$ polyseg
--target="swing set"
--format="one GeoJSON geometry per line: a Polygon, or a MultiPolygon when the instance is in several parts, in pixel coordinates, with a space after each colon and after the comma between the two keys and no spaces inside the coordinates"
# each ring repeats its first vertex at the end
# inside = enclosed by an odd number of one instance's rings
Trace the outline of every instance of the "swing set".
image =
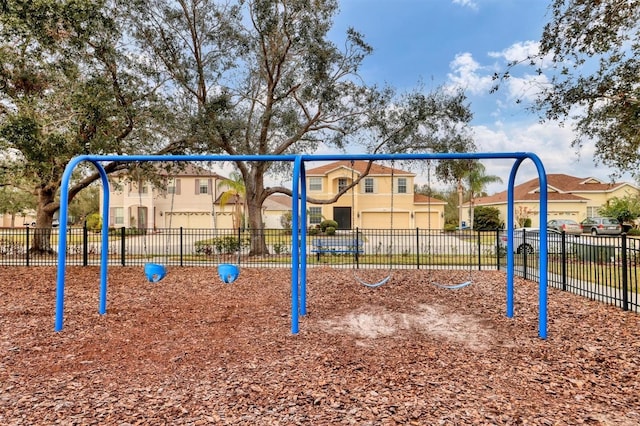
{"type": "MultiPolygon", "coordinates": [[[[514,211],[514,189],[517,172],[522,162],[528,159],[532,161],[536,168],[541,189],[547,187],[546,173],[543,164],[535,154],[524,152],[501,153],[376,154],[294,155],[134,155],[130,156],[114,155],[83,155],[75,157],[67,164],[61,182],[59,223],[66,223],[68,215],[69,187],[72,173],[79,163],[88,162],[97,168],[103,187],[103,216],[109,213],[109,183],[107,174],[102,164],[114,162],[137,162],[252,161],[293,162],[292,201],[292,229],[295,230],[292,240],[291,307],[291,334],[298,334],[300,316],[306,315],[307,229],[306,206],[307,202],[305,162],[325,162],[347,160],[387,161],[400,160],[461,160],[506,159],[515,160],[511,170],[508,187],[507,218],[507,245],[513,247],[514,211]]],[[[541,271],[539,283],[539,306],[538,329],[540,338],[547,339],[547,274],[547,231],[544,226],[540,231],[539,267],[541,271]]],[[[56,286],[55,332],[63,329],[67,232],[64,226],[59,229],[59,239],[56,286]]],[[[103,217],[101,234],[102,244],[100,263],[99,314],[106,315],[109,234],[108,219],[103,217]]],[[[514,259],[513,250],[507,250],[506,316],[512,318],[514,314],[514,259]]],[[[239,266],[232,264],[219,264],[218,270],[221,280],[227,284],[239,278],[239,266]]],[[[160,264],[153,264],[145,267],[145,274],[151,274],[152,282],[158,282],[167,275],[166,268],[160,264]]],[[[547,212],[547,190],[540,192],[540,222],[546,224],[547,212]]],[[[359,279],[355,270],[354,275],[359,282],[370,287],[377,287],[389,281],[392,275],[390,271],[381,281],[370,283],[359,279]]],[[[391,235],[393,235],[393,212],[391,218],[391,235]]],[[[463,283],[450,288],[458,287],[469,284],[463,283]]]]}

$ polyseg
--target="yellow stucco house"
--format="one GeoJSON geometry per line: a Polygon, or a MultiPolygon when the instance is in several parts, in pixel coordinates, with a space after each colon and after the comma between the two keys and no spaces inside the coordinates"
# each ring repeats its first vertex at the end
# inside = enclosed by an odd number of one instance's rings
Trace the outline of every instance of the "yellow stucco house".
{"type": "MultiPolygon", "coordinates": [[[[444,225],[444,213],[446,202],[420,194],[414,194],[414,181],[416,174],[374,163],[369,173],[354,189],[349,191],[332,204],[323,204],[307,203],[309,225],[319,224],[323,219],[332,219],[338,222],[338,229],[350,229],[354,228],[375,229],[391,228],[400,229],[420,228],[429,229],[442,229],[444,225]]],[[[306,170],[307,199],[327,200],[332,199],[340,190],[347,186],[365,172],[368,162],[343,160],[306,170]]]]}
{"type": "MultiPolygon", "coordinates": [[[[220,202],[221,195],[228,189],[225,183],[227,177],[193,165],[188,165],[182,170],[178,170],[169,174],[161,168],[158,172],[166,184],[166,188],[157,188],[150,182],[132,182],[123,175],[110,175],[110,205],[108,218],[110,227],[134,227],[151,229],[160,228],[174,228],[229,229],[234,228],[234,213],[237,207],[241,215],[245,215],[242,199],[229,200],[223,207],[220,202]]],[[[282,228],[280,219],[283,214],[291,210],[291,198],[283,195],[271,195],[263,205],[263,220],[265,228],[282,228]]],[[[102,196],[100,193],[100,215],[103,211],[102,196]]]]}
{"type": "MultiPolygon", "coordinates": [[[[548,220],[557,219],[572,219],[579,222],[587,218],[600,216],[598,210],[614,198],[622,198],[626,196],[636,196],[640,195],[640,189],[634,185],[626,182],[606,183],[592,177],[584,178],[576,177],[564,174],[547,174],[548,220]]],[[[540,227],[539,204],[540,185],[537,178],[514,187],[514,217],[517,227],[526,219],[530,218],[532,227],[540,227]]],[[[485,206],[497,208],[500,212],[501,219],[506,222],[507,196],[507,190],[493,195],[475,199],[474,206],[485,206]]],[[[469,213],[469,208],[463,208],[463,212],[469,213]]],[[[471,224],[471,218],[467,216],[466,220],[471,224]]]]}

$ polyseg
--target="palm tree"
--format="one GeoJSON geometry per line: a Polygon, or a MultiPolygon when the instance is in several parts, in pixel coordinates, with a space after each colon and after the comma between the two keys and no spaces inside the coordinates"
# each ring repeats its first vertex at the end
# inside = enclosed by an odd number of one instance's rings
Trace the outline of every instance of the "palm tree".
{"type": "Polygon", "coordinates": [[[220,206],[222,210],[229,201],[233,200],[235,204],[233,220],[233,225],[235,229],[240,228],[242,224],[242,212],[240,207],[241,201],[244,205],[246,192],[245,184],[241,174],[238,172],[232,172],[229,179],[222,180],[218,184],[218,189],[227,189],[220,195],[220,206]]]}
{"type": "MultiPolygon", "coordinates": [[[[487,175],[485,166],[482,163],[475,161],[464,178],[464,180],[467,186],[469,194],[470,211],[469,218],[471,227],[473,223],[473,213],[474,201],[476,197],[483,195],[484,189],[488,184],[495,183],[503,183],[502,179],[498,176],[494,175],[487,175]]],[[[460,183],[460,193],[462,189],[460,183]]]]}

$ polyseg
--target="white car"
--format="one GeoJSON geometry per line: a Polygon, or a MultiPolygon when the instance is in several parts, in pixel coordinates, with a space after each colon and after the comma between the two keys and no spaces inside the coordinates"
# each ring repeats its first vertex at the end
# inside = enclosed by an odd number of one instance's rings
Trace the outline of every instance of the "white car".
{"type": "MultiPolygon", "coordinates": [[[[540,246],[540,228],[519,228],[514,230],[514,243],[513,252],[519,254],[531,254],[539,252],[540,246]]],[[[562,234],[556,230],[547,229],[548,248],[548,253],[562,253],[562,234]]],[[[577,236],[565,234],[566,251],[570,253],[573,249],[574,240],[577,236]]],[[[502,247],[507,248],[507,234],[503,233],[500,237],[500,243],[502,247]]]]}

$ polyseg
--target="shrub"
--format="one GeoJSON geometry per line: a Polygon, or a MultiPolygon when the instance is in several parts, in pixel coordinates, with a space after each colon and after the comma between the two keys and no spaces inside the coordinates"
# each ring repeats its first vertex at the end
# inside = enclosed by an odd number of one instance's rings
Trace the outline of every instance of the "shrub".
{"type": "Polygon", "coordinates": [[[89,215],[88,215],[86,219],[86,223],[87,229],[94,232],[98,232],[101,230],[102,224],[102,218],[100,214],[98,213],[93,213],[89,215]]]}
{"type": "Polygon", "coordinates": [[[317,227],[313,226],[308,229],[308,233],[310,236],[314,236],[319,234],[320,233],[320,229],[317,227]]]}
{"type": "Polygon", "coordinates": [[[332,220],[324,220],[320,223],[320,227],[322,232],[326,232],[327,228],[329,227],[333,227],[335,232],[335,228],[336,230],[338,226],[338,224],[336,221],[332,220]]]}
{"type": "Polygon", "coordinates": [[[325,234],[328,235],[335,235],[336,229],[336,227],[330,226],[328,226],[325,230],[325,234]]]}
{"type": "Polygon", "coordinates": [[[500,228],[500,213],[498,209],[493,207],[478,206],[474,208],[474,221],[473,228],[478,231],[494,230],[500,228]]]}
{"type": "Polygon", "coordinates": [[[456,231],[457,227],[455,224],[449,224],[449,223],[444,225],[444,231],[447,232],[452,232],[456,231]]]}

